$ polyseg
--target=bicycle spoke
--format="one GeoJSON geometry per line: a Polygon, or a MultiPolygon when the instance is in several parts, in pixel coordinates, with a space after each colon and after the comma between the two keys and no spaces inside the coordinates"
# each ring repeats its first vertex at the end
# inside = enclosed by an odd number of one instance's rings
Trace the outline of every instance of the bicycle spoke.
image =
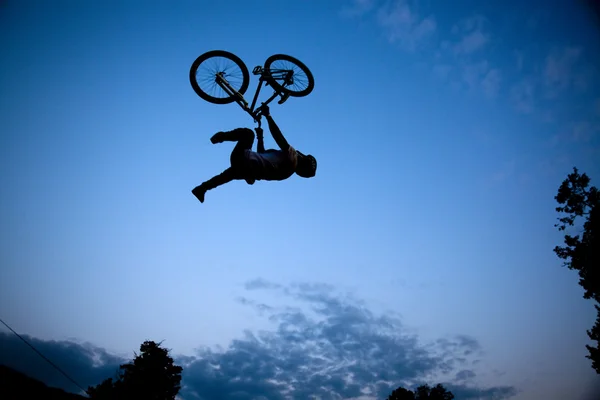
{"type": "Polygon", "coordinates": [[[204,92],[209,93],[214,97],[221,98],[229,97],[229,95],[216,81],[217,73],[223,73],[223,76],[234,90],[239,90],[243,83],[243,73],[234,62],[224,57],[212,57],[199,65],[196,74],[196,80],[204,92]]]}
{"type": "Polygon", "coordinates": [[[308,78],[302,69],[295,64],[285,60],[275,60],[271,65],[271,71],[275,70],[279,73],[277,75],[285,76],[286,72],[291,70],[293,73],[292,77],[293,83],[292,85],[288,85],[284,83],[283,77],[277,79],[282,81],[280,84],[286,88],[298,92],[304,90],[308,85],[308,78]]]}
{"type": "Polygon", "coordinates": [[[223,50],[212,50],[202,54],[195,59],[190,68],[189,77],[190,83],[195,93],[204,100],[216,104],[228,104],[240,100],[239,95],[243,96],[248,87],[249,81],[249,74],[246,66],[242,60],[234,54],[223,50]]]}

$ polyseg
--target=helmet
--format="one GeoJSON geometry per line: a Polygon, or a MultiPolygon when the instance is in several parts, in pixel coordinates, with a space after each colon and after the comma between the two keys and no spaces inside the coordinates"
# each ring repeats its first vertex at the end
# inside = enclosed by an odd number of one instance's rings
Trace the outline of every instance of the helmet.
{"type": "Polygon", "coordinates": [[[306,178],[314,177],[316,173],[317,166],[317,162],[315,158],[311,155],[305,155],[299,152],[298,153],[299,157],[298,158],[298,164],[296,172],[299,176],[306,178]]]}

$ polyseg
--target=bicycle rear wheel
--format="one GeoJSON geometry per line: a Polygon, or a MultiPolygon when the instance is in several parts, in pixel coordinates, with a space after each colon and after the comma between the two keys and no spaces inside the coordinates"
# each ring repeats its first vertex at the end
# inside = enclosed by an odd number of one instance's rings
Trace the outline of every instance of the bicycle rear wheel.
{"type": "Polygon", "coordinates": [[[264,68],[267,72],[265,78],[275,91],[287,94],[293,97],[304,97],[311,93],[314,88],[314,78],[308,67],[303,63],[297,59],[291,56],[283,54],[276,54],[271,56],[265,61],[264,68]],[[285,71],[292,71],[292,75],[290,80],[284,80],[285,71]]]}
{"type": "Polygon", "coordinates": [[[232,88],[243,95],[249,86],[249,72],[243,61],[235,55],[229,52],[221,50],[213,50],[200,55],[192,64],[190,70],[189,77],[192,88],[198,96],[207,101],[216,104],[227,104],[235,101],[235,97],[226,91],[217,83],[216,78],[219,73],[225,78],[232,88]]]}

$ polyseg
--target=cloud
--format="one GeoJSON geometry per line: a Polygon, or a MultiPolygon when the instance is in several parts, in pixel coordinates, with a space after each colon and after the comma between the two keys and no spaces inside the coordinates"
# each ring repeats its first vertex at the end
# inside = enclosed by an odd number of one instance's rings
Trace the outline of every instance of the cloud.
{"type": "Polygon", "coordinates": [[[353,0],[350,5],[343,7],[341,11],[342,16],[347,17],[354,17],[361,16],[368,12],[372,10],[375,5],[375,0],[353,0]]]}
{"type": "Polygon", "coordinates": [[[244,285],[247,290],[268,289],[277,289],[281,286],[259,278],[248,282],[244,285]]]}
{"type": "Polygon", "coordinates": [[[483,49],[490,39],[490,35],[484,31],[484,24],[486,23],[486,19],[480,15],[475,15],[461,20],[452,27],[451,33],[460,37],[455,43],[448,42],[445,46],[449,46],[456,56],[471,54],[483,49]]]}
{"type": "Polygon", "coordinates": [[[436,78],[447,81],[453,86],[466,86],[470,90],[480,91],[485,96],[491,99],[497,97],[500,90],[502,74],[499,68],[493,67],[487,59],[483,58],[476,59],[477,55],[487,46],[491,39],[491,35],[486,30],[487,19],[483,15],[476,14],[460,20],[452,26],[450,39],[439,42],[436,37],[438,30],[436,19],[432,14],[421,15],[417,8],[417,2],[405,0],[385,0],[381,2],[374,0],[353,0],[350,4],[342,9],[342,15],[353,17],[363,16],[373,12],[376,22],[384,32],[390,43],[399,45],[403,50],[410,52],[419,51],[432,58],[429,62],[421,61],[432,65],[432,72],[436,78]]]}
{"type": "Polygon", "coordinates": [[[494,68],[487,71],[481,82],[481,85],[484,95],[489,98],[494,98],[497,96],[500,89],[501,81],[501,74],[498,69],[494,68]]]}
{"type": "MultiPolygon", "coordinates": [[[[432,8],[431,4],[414,0],[348,0],[349,5],[343,8],[345,15],[355,17],[368,15],[382,30],[390,42],[408,52],[420,52],[415,62],[417,69],[427,65],[434,78],[448,84],[452,89],[465,90],[491,100],[500,99],[509,103],[518,114],[527,115],[543,124],[556,123],[561,113],[570,108],[577,108],[576,102],[591,100],[575,98],[576,94],[593,93],[598,83],[598,70],[593,61],[593,54],[587,54],[583,45],[554,45],[543,42],[527,43],[524,48],[506,48],[507,39],[494,34],[489,19],[484,15],[476,13],[446,24],[443,20],[439,25],[436,17],[424,8],[432,8]]],[[[504,26],[499,26],[501,30],[521,29],[523,34],[532,35],[540,26],[551,24],[551,14],[546,10],[537,10],[525,17],[514,15],[507,20],[503,18],[504,26]]]]}
{"type": "MultiPolygon", "coordinates": [[[[411,335],[398,318],[387,315],[375,315],[361,302],[347,295],[336,294],[333,287],[326,285],[302,284],[284,286],[264,283],[263,287],[285,294],[289,299],[303,303],[305,307],[271,307],[269,318],[276,326],[275,330],[255,333],[246,332],[242,338],[234,341],[225,351],[201,350],[184,368],[184,387],[182,391],[183,398],[208,399],[281,399],[294,398],[347,399],[370,395],[379,398],[385,397],[398,385],[414,386],[438,376],[456,376],[459,367],[481,355],[481,346],[477,340],[466,335],[440,339],[430,344],[420,344],[417,336],[411,335]]],[[[488,398],[508,399],[517,392],[511,387],[488,388],[484,389],[465,385],[463,379],[454,381],[454,387],[463,393],[479,397],[461,397],[465,399],[488,398]]]]}
{"type": "Polygon", "coordinates": [[[589,143],[593,137],[597,136],[600,130],[600,127],[594,124],[588,120],[584,120],[572,124],[570,128],[570,137],[574,142],[580,142],[589,143]]]}
{"type": "Polygon", "coordinates": [[[561,111],[570,110],[572,114],[588,113],[580,118],[593,122],[594,116],[594,101],[585,95],[595,92],[591,88],[597,87],[598,82],[597,68],[586,62],[584,48],[579,46],[555,46],[546,50],[545,56],[538,58],[537,61],[531,60],[524,62],[525,50],[515,50],[515,71],[522,76],[512,83],[509,93],[509,100],[519,114],[530,115],[542,122],[556,122],[555,118],[561,111]]]}
{"type": "Polygon", "coordinates": [[[548,147],[555,148],[558,146],[567,146],[571,144],[580,144],[585,146],[587,150],[596,150],[598,145],[598,139],[600,139],[600,119],[593,116],[588,117],[590,118],[575,119],[565,123],[552,135],[546,141],[548,147]]]}
{"type": "Polygon", "coordinates": [[[517,49],[513,51],[513,53],[515,60],[515,67],[517,72],[522,72],[525,64],[525,56],[523,51],[517,49]]]}
{"type": "Polygon", "coordinates": [[[432,36],[436,29],[436,20],[431,16],[422,19],[413,11],[406,1],[402,0],[395,0],[384,5],[378,10],[377,17],[379,24],[385,29],[388,40],[392,43],[398,43],[406,50],[413,51],[418,48],[432,36]]]}
{"type": "MultiPolygon", "coordinates": [[[[78,343],[74,341],[45,341],[25,335],[21,335],[40,352],[85,389],[90,385],[95,385],[107,378],[115,376],[119,366],[124,360],[117,356],[109,354],[106,350],[88,343],[78,343]]],[[[20,371],[45,383],[49,386],[61,388],[68,391],[79,393],[81,390],[16,336],[11,333],[0,332],[0,363],[20,371]]]]}
{"type": "Polygon", "coordinates": [[[532,114],[536,109],[536,83],[535,79],[528,77],[520,79],[520,81],[513,85],[510,91],[510,99],[516,111],[521,114],[532,114]]]}
{"type": "Polygon", "coordinates": [[[433,66],[433,72],[434,76],[440,79],[444,80],[448,79],[453,69],[452,65],[446,64],[437,64],[433,66]]]}
{"type": "Polygon", "coordinates": [[[469,54],[483,48],[488,41],[488,37],[478,30],[473,32],[472,32],[462,38],[460,42],[455,45],[454,49],[457,54],[469,54]]]}
{"type": "Polygon", "coordinates": [[[469,91],[482,93],[488,99],[496,98],[500,92],[502,79],[502,72],[489,61],[483,51],[491,40],[492,35],[486,31],[487,18],[478,14],[460,20],[453,25],[447,39],[440,42],[440,49],[435,56],[436,64],[433,68],[433,72],[436,77],[448,80],[454,86],[466,87],[469,91]],[[447,66],[453,65],[454,69],[447,66]]]}
{"type": "MultiPolygon", "coordinates": [[[[360,398],[384,398],[395,388],[401,385],[413,388],[420,384],[446,381],[448,386],[465,395],[457,399],[510,399],[517,391],[511,387],[478,388],[473,382],[476,373],[465,369],[465,365],[475,365],[483,353],[478,340],[466,335],[440,338],[430,343],[420,343],[419,338],[410,333],[399,319],[391,315],[377,315],[367,308],[364,303],[350,296],[336,293],[335,288],[329,285],[303,283],[285,286],[262,280],[254,280],[246,286],[251,289],[276,291],[302,306],[265,306],[260,309],[276,326],[271,330],[256,332],[247,331],[223,350],[202,348],[192,355],[172,355],[178,364],[183,366],[181,399],[216,400],[222,399],[251,400],[258,399],[281,400],[293,398],[330,400],[360,398]]],[[[32,343],[83,385],[94,385],[114,375],[119,364],[126,361],[90,344],[79,344],[69,341],[45,341],[29,338],[32,343]]],[[[74,391],[69,382],[26,346],[12,336],[3,334],[0,338],[0,363],[5,363],[54,386],[74,391]]],[[[252,300],[241,296],[241,302],[251,307],[258,305],[252,300]]]]}
{"type": "Polygon", "coordinates": [[[480,54],[475,54],[482,51],[490,41],[491,35],[485,31],[486,18],[481,15],[475,15],[461,20],[452,27],[451,33],[459,38],[454,41],[446,41],[443,45],[446,49],[450,51],[457,64],[459,64],[462,72],[462,81],[471,90],[479,90],[489,99],[496,98],[500,90],[501,80],[501,71],[490,63],[490,61],[480,54]]]}
{"type": "Polygon", "coordinates": [[[412,5],[406,0],[387,0],[381,3],[371,0],[353,0],[350,5],[342,8],[342,15],[346,17],[359,17],[374,11],[375,22],[381,27],[390,43],[400,45],[404,50],[413,51],[420,49],[424,44],[429,43],[429,41],[436,31],[437,25],[434,16],[421,17],[412,5]]]}
{"type": "Polygon", "coordinates": [[[581,75],[575,75],[575,67],[582,54],[582,49],[578,47],[569,47],[571,46],[560,49],[554,49],[546,57],[543,68],[543,81],[546,97],[551,98],[555,98],[564,91],[576,85],[582,87],[587,86],[581,75]]]}
{"type": "Polygon", "coordinates": [[[266,312],[270,312],[274,310],[274,308],[263,303],[257,303],[257,302],[242,296],[240,296],[237,300],[240,304],[253,307],[261,316],[266,312]]]}
{"type": "Polygon", "coordinates": [[[501,79],[501,74],[498,68],[492,68],[487,60],[483,60],[476,62],[466,62],[461,66],[462,72],[462,82],[471,90],[480,90],[489,99],[496,97],[500,89],[501,79]]]}
{"type": "Polygon", "coordinates": [[[458,372],[457,372],[455,377],[456,381],[465,381],[476,377],[476,373],[471,370],[462,370],[458,372]]]}

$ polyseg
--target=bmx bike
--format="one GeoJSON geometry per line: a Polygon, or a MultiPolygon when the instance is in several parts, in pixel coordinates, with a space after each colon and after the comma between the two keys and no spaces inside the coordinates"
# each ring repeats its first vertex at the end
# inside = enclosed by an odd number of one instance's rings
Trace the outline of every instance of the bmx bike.
{"type": "Polygon", "coordinates": [[[314,78],[307,66],[296,58],[283,54],[276,54],[268,57],[263,66],[255,66],[251,73],[260,77],[251,105],[243,96],[249,86],[250,77],[248,68],[240,58],[231,52],[220,50],[211,50],[199,56],[191,65],[189,77],[191,85],[196,94],[203,99],[214,104],[228,104],[235,101],[245,111],[260,125],[261,111],[260,107],[256,107],[259,94],[263,85],[272,87],[274,92],[263,104],[268,104],[278,96],[281,97],[277,104],[282,104],[290,97],[304,97],[311,93],[314,87],[314,78]]]}

